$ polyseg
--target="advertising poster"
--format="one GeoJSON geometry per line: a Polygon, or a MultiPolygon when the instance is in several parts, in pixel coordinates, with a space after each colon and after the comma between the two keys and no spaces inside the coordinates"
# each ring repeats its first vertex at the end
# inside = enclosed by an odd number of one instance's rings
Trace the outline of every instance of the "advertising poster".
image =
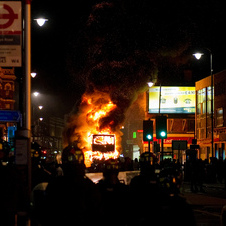
{"type": "Polygon", "coordinates": [[[22,63],[21,51],[22,41],[22,24],[21,13],[22,9],[21,5],[21,1],[0,1],[0,66],[3,67],[21,67],[22,63]]]}
{"type": "MultiPolygon", "coordinates": [[[[173,114],[195,114],[195,87],[180,87],[162,86],[161,89],[161,96],[160,113],[173,114]]],[[[149,113],[159,113],[159,104],[160,92],[160,88],[159,86],[156,86],[149,88],[149,113]]]]}

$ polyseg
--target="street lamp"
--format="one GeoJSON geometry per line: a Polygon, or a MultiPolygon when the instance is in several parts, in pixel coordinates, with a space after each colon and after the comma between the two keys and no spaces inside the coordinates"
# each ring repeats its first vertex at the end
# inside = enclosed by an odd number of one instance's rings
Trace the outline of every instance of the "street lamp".
{"type": "Polygon", "coordinates": [[[34,92],[33,94],[36,98],[39,94],[39,92],[34,92]]]}
{"type": "Polygon", "coordinates": [[[193,56],[198,60],[203,56],[201,55],[205,55],[203,53],[197,52],[198,53],[194,53],[193,56]]]}
{"type": "Polygon", "coordinates": [[[36,77],[37,73],[35,72],[31,72],[31,77],[34,78],[36,77]]]}
{"type": "Polygon", "coordinates": [[[38,19],[34,19],[41,28],[45,23],[45,22],[49,20],[45,18],[36,18],[38,19]]]}
{"type": "Polygon", "coordinates": [[[148,82],[147,85],[148,83],[148,87],[151,87],[155,84],[152,82],[148,82]]]}
{"type": "MultiPolygon", "coordinates": [[[[213,92],[214,85],[213,80],[213,72],[212,57],[212,53],[210,49],[206,48],[206,49],[209,53],[210,57],[210,67],[211,83],[211,141],[212,155],[213,158],[214,154],[214,132],[213,134],[214,130],[214,123],[213,119],[214,115],[213,103],[213,99],[214,95],[213,92]]],[[[203,53],[198,52],[192,55],[197,59],[198,60],[202,57],[203,53]]]]}

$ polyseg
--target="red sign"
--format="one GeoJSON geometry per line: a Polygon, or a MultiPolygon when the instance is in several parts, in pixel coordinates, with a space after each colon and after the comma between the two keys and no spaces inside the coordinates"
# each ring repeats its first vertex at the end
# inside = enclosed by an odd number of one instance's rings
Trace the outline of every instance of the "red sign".
{"type": "MultiPolygon", "coordinates": [[[[192,144],[192,139],[194,139],[194,137],[169,137],[165,139],[164,140],[164,144],[172,144],[172,140],[187,140],[188,145],[189,144],[192,144]]],[[[157,141],[156,137],[154,137],[153,141],[157,141]]],[[[145,143],[149,143],[147,142],[142,142],[145,143]]]]}
{"type": "Polygon", "coordinates": [[[20,1],[0,1],[0,54],[1,52],[0,59],[0,67],[21,67],[22,63],[22,50],[21,52],[22,44],[22,2],[20,1]]]}
{"type": "Polygon", "coordinates": [[[5,29],[11,26],[16,18],[17,20],[18,18],[18,14],[15,14],[13,10],[9,5],[3,4],[3,9],[4,9],[9,12],[6,14],[2,13],[1,15],[0,13],[0,29],[5,29]]]}

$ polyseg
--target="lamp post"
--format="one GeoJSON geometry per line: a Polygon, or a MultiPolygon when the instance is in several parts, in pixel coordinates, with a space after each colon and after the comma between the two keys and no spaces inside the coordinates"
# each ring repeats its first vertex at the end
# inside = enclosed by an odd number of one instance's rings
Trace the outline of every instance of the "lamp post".
{"type": "MultiPolygon", "coordinates": [[[[206,48],[206,49],[209,53],[210,57],[210,67],[211,83],[211,145],[212,153],[212,157],[214,157],[214,132],[213,134],[214,130],[214,104],[213,100],[214,96],[213,91],[214,86],[213,77],[213,72],[212,57],[212,53],[210,49],[206,48]]],[[[203,53],[198,52],[194,54],[193,54],[197,60],[198,60],[202,57],[203,53]]]]}

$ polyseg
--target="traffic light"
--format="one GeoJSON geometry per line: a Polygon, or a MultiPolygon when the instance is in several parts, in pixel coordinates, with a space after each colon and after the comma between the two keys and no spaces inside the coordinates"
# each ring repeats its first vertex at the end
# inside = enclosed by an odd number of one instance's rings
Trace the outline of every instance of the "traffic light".
{"type": "Polygon", "coordinates": [[[153,141],[153,121],[149,120],[144,120],[143,123],[143,141],[153,141]]]}
{"type": "Polygon", "coordinates": [[[157,116],[156,119],[156,138],[159,139],[166,139],[167,137],[167,117],[165,116],[157,116]]]}

